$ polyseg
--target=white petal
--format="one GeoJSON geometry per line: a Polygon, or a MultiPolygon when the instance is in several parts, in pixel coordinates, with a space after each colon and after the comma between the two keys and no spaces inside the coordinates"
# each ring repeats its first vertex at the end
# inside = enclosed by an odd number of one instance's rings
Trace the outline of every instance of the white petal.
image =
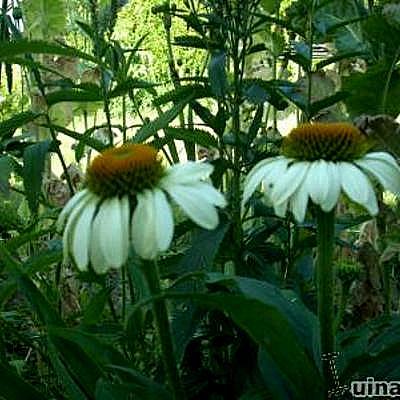
{"type": "Polygon", "coordinates": [[[341,185],[344,191],[350,199],[366,208],[371,215],[376,215],[378,212],[378,207],[375,195],[371,184],[369,180],[362,171],[361,171],[355,166],[347,162],[341,162],[339,166],[341,185]]]}
{"type": "Polygon", "coordinates": [[[395,166],[390,162],[380,159],[374,159],[370,158],[368,159],[364,159],[356,160],[355,163],[364,170],[368,172],[378,180],[384,189],[388,190],[395,194],[400,195],[400,170],[398,166],[395,166]]]}
{"type": "Polygon", "coordinates": [[[276,181],[278,181],[287,170],[287,165],[293,160],[283,157],[278,158],[272,163],[268,169],[268,171],[263,178],[262,183],[262,190],[269,196],[274,186],[276,181]]]}
{"type": "Polygon", "coordinates": [[[257,187],[265,177],[267,175],[280,165],[285,169],[287,165],[288,161],[286,158],[280,156],[278,157],[270,158],[262,160],[257,164],[252,169],[247,176],[244,183],[244,189],[242,203],[244,205],[255,191],[257,187]]]}
{"type": "Polygon", "coordinates": [[[334,162],[327,162],[328,172],[328,191],[326,196],[324,202],[320,204],[323,211],[328,212],[334,208],[338,201],[340,194],[341,189],[340,180],[340,176],[338,166],[338,164],[334,162]]]}
{"type": "Polygon", "coordinates": [[[300,162],[296,162],[292,165],[289,166],[282,176],[275,176],[275,183],[272,188],[270,196],[273,203],[279,204],[289,199],[290,196],[296,191],[300,184],[302,184],[305,177],[309,169],[310,163],[302,161],[300,162]]]}
{"type": "Polygon", "coordinates": [[[155,220],[158,224],[158,229],[156,229],[156,234],[157,246],[160,251],[164,251],[168,249],[172,240],[173,234],[173,227],[174,229],[172,211],[165,194],[159,189],[154,189],[153,192],[154,205],[154,209],[156,213],[155,220]]]}
{"type": "Polygon", "coordinates": [[[180,206],[190,219],[200,226],[206,229],[215,229],[219,223],[218,214],[212,202],[219,201],[211,193],[203,190],[203,186],[196,185],[173,185],[165,188],[174,201],[180,206]]]}
{"type": "Polygon", "coordinates": [[[315,204],[321,205],[325,200],[328,194],[329,187],[328,164],[325,160],[318,160],[310,163],[310,167],[304,184],[307,188],[310,197],[315,204]]]}
{"type": "Polygon", "coordinates": [[[119,268],[125,263],[128,251],[128,238],[124,237],[124,232],[122,218],[121,204],[119,198],[115,197],[114,198],[106,199],[100,206],[97,218],[99,218],[100,224],[100,230],[99,237],[105,260],[110,267],[119,268]]]}
{"type": "Polygon", "coordinates": [[[137,205],[133,214],[131,226],[131,237],[134,249],[138,255],[144,259],[153,259],[157,257],[158,251],[157,240],[156,242],[157,229],[156,212],[152,193],[150,190],[146,190],[137,195],[137,205]]]}
{"type": "Polygon", "coordinates": [[[97,201],[90,201],[83,209],[77,218],[72,238],[72,254],[75,262],[79,270],[83,271],[87,271],[88,267],[89,259],[90,242],[91,238],[92,224],[93,217],[96,210],[97,205],[97,201]]]}
{"type": "Polygon", "coordinates": [[[92,223],[92,231],[90,249],[90,259],[91,265],[94,271],[98,274],[102,274],[106,272],[109,268],[104,255],[100,241],[101,229],[101,225],[102,223],[101,218],[97,218],[98,212],[92,223]]]}
{"type": "Polygon", "coordinates": [[[400,171],[400,168],[398,164],[393,156],[386,152],[370,152],[372,153],[368,153],[361,159],[370,159],[383,161],[388,163],[392,165],[400,171]]]}
{"type": "Polygon", "coordinates": [[[78,203],[86,196],[88,196],[92,194],[86,189],[83,190],[75,194],[66,204],[60,214],[57,221],[57,231],[61,231],[64,225],[65,221],[67,217],[78,203]]]}
{"type": "Polygon", "coordinates": [[[275,214],[280,217],[282,218],[285,217],[287,211],[288,201],[285,201],[279,204],[275,204],[273,205],[275,214]]]}
{"type": "Polygon", "coordinates": [[[291,208],[291,209],[296,220],[300,223],[304,221],[308,203],[308,191],[305,184],[299,186],[298,190],[293,194],[290,200],[291,208]]]}
{"type": "Polygon", "coordinates": [[[131,220],[130,213],[130,206],[129,197],[125,196],[120,199],[121,215],[121,219],[122,223],[121,227],[123,234],[122,233],[123,247],[126,252],[124,255],[125,259],[127,258],[129,254],[130,244],[130,224],[131,220]]]}
{"type": "Polygon", "coordinates": [[[183,164],[176,164],[171,167],[167,169],[166,174],[159,183],[162,188],[165,184],[173,183],[178,184],[182,184],[191,183],[203,179],[208,178],[211,174],[214,168],[211,164],[205,163],[199,163],[191,161],[183,164]]]}
{"type": "Polygon", "coordinates": [[[73,237],[77,220],[81,212],[87,204],[92,202],[97,204],[98,198],[93,196],[85,196],[81,198],[81,202],[75,203],[75,207],[73,208],[68,216],[67,222],[64,230],[63,237],[63,260],[65,264],[68,259],[69,254],[71,250],[71,241],[73,237]]]}

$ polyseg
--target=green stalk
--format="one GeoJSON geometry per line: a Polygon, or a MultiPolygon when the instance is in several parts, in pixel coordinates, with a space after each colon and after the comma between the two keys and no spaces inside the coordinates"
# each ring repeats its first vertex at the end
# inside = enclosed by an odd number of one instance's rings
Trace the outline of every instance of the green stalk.
{"type": "Polygon", "coordinates": [[[149,262],[144,265],[142,269],[147,281],[148,286],[151,294],[155,298],[153,302],[153,313],[157,331],[160,342],[164,367],[169,387],[172,392],[174,400],[185,400],[185,395],[182,386],[175,356],[171,331],[166,303],[165,299],[158,296],[163,293],[160,286],[160,280],[158,272],[158,267],[156,262],[149,262]]]}
{"type": "Polygon", "coordinates": [[[334,210],[327,213],[323,211],[318,206],[317,213],[317,260],[316,264],[317,286],[318,308],[318,315],[320,326],[321,355],[323,366],[323,373],[327,392],[335,386],[335,381],[334,372],[331,367],[331,362],[334,357],[335,347],[334,324],[334,275],[332,259],[333,259],[334,241],[334,227],[335,217],[334,210]]]}

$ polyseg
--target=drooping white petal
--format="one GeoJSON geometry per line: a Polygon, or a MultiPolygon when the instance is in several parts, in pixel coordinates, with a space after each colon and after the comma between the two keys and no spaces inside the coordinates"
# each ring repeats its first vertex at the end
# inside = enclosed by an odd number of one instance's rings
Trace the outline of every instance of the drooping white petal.
{"type": "Polygon", "coordinates": [[[400,172],[400,168],[395,159],[392,155],[386,152],[370,152],[365,155],[362,159],[374,160],[378,160],[386,162],[390,164],[400,172]]]}
{"type": "Polygon", "coordinates": [[[67,218],[67,217],[75,207],[84,197],[92,195],[91,194],[88,189],[84,189],[84,190],[77,192],[66,204],[62,210],[58,218],[57,223],[57,231],[61,231],[67,218]]]}
{"type": "Polygon", "coordinates": [[[91,265],[94,271],[98,274],[102,274],[106,272],[109,268],[109,266],[105,259],[102,247],[100,241],[102,219],[97,217],[100,215],[97,213],[92,223],[92,230],[90,248],[89,252],[91,265]]]}
{"type": "Polygon", "coordinates": [[[302,183],[308,171],[310,164],[309,162],[301,161],[300,162],[296,162],[292,165],[289,166],[282,176],[276,178],[274,186],[272,188],[270,196],[273,203],[279,204],[284,202],[293,194],[302,183]]]}
{"type": "Polygon", "coordinates": [[[90,200],[85,206],[77,218],[72,238],[72,242],[71,247],[74,260],[79,270],[83,271],[87,271],[88,267],[89,259],[90,242],[91,238],[92,224],[93,217],[96,210],[97,204],[97,200],[90,200]]]}
{"type": "Polygon", "coordinates": [[[378,212],[378,207],[375,195],[370,181],[360,169],[353,165],[347,162],[341,162],[339,166],[341,185],[344,191],[350,199],[366,208],[371,215],[376,215],[378,212]]]}
{"type": "Polygon", "coordinates": [[[341,183],[340,176],[338,168],[339,168],[337,163],[329,161],[327,163],[328,173],[327,177],[328,179],[328,191],[326,196],[324,202],[320,204],[323,211],[328,212],[332,210],[338,202],[341,190],[341,183]]]}
{"type": "Polygon", "coordinates": [[[308,203],[308,191],[306,185],[302,184],[298,188],[296,192],[291,196],[290,201],[291,210],[296,220],[300,223],[304,221],[308,203]]]}
{"type": "Polygon", "coordinates": [[[187,215],[191,219],[200,226],[206,229],[215,229],[217,226],[219,221],[217,212],[214,205],[210,201],[210,193],[205,192],[202,190],[202,186],[194,185],[172,185],[165,188],[168,193],[187,215]]]}
{"type": "Polygon", "coordinates": [[[282,218],[284,218],[286,214],[289,201],[287,200],[279,204],[275,203],[273,205],[274,211],[276,215],[282,218]]]}
{"type": "Polygon", "coordinates": [[[131,237],[133,246],[137,254],[144,259],[152,259],[156,258],[159,250],[156,238],[157,232],[157,228],[156,211],[152,193],[150,190],[146,190],[137,195],[137,205],[132,216],[131,229],[131,237]]]}
{"type": "Polygon", "coordinates": [[[123,227],[121,205],[118,196],[105,200],[100,206],[97,217],[99,218],[100,222],[99,226],[100,230],[100,244],[102,248],[105,259],[109,267],[119,268],[126,262],[127,246],[128,241],[123,237],[124,231],[123,227]]]}
{"type": "Polygon", "coordinates": [[[242,202],[243,206],[248,200],[265,177],[268,174],[275,169],[278,165],[282,165],[283,168],[286,168],[287,163],[287,159],[282,156],[277,157],[265,159],[256,164],[249,173],[246,178],[244,184],[244,189],[242,202]]]}
{"type": "Polygon", "coordinates": [[[382,159],[375,159],[369,158],[365,159],[356,160],[355,163],[364,170],[370,174],[377,179],[384,189],[388,190],[395,194],[400,195],[400,170],[398,166],[394,166],[391,162],[388,162],[382,159]]]}
{"type": "Polygon", "coordinates": [[[310,163],[310,165],[305,182],[304,182],[303,186],[306,186],[307,190],[312,201],[316,204],[320,205],[324,203],[328,195],[329,186],[328,163],[324,160],[317,160],[310,163]]]}
{"type": "Polygon", "coordinates": [[[167,250],[171,243],[173,235],[173,229],[174,229],[172,212],[171,208],[163,191],[159,189],[154,189],[153,192],[154,205],[154,209],[156,213],[155,220],[158,224],[158,228],[156,230],[156,236],[157,246],[160,251],[164,251],[167,250]]]}
{"type": "Polygon", "coordinates": [[[191,161],[186,162],[188,163],[180,164],[176,164],[167,169],[166,174],[161,180],[159,184],[162,187],[171,183],[178,184],[185,184],[195,182],[202,179],[208,178],[211,174],[214,168],[211,164],[205,163],[199,163],[191,161]]]}
{"type": "Polygon", "coordinates": [[[262,180],[262,189],[269,197],[275,185],[275,182],[279,181],[284,174],[286,173],[288,165],[293,160],[283,157],[277,157],[275,161],[269,166],[268,170],[264,176],[262,180]]]}
{"type": "Polygon", "coordinates": [[[71,253],[71,244],[75,229],[75,224],[76,226],[77,219],[84,208],[89,202],[93,202],[97,204],[98,199],[97,196],[93,196],[87,195],[89,196],[82,196],[80,202],[76,202],[74,208],[72,208],[68,216],[66,225],[64,230],[63,237],[63,262],[67,263],[69,256],[70,251],[71,253]]]}
{"type": "Polygon", "coordinates": [[[127,196],[123,196],[120,200],[121,220],[121,224],[123,245],[122,246],[125,251],[124,257],[126,260],[129,254],[130,244],[130,225],[131,221],[130,212],[130,208],[129,197],[127,196]]]}

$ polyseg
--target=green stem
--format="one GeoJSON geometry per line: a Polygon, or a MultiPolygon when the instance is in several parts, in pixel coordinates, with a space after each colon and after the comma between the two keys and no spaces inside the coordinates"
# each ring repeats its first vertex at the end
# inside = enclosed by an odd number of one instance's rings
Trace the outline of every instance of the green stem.
{"type": "Polygon", "coordinates": [[[332,389],[335,385],[334,372],[331,367],[330,362],[335,351],[334,320],[334,274],[332,261],[333,257],[334,243],[334,227],[335,217],[334,210],[327,213],[323,211],[318,206],[317,213],[317,261],[316,265],[317,283],[318,311],[318,315],[320,327],[321,356],[323,360],[323,373],[325,380],[326,390],[332,389]]]}
{"type": "Polygon", "coordinates": [[[338,309],[335,321],[335,328],[334,330],[336,334],[339,331],[345,315],[346,308],[349,298],[350,285],[341,283],[340,288],[340,297],[338,303],[338,309]]]}
{"type": "Polygon", "coordinates": [[[158,271],[158,267],[156,262],[147,262],[143,267],[143,272],[146,278],[149,289],[152,296],[156,296],[153,302],[153,311],[156,327],[160,342],[162,353],[164,367],[168,383],[173,395],[173,400],[182,400],[186,398],[182,387],[175,356],[171,331],[166,303],[164,298],[157,297],[162,293],[158,271]]]}

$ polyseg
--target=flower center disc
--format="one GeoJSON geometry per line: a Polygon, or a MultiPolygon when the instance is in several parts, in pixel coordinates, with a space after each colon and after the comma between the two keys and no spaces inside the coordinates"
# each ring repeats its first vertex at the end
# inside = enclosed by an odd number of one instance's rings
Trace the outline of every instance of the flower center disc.
{"type": "Polygon", "coordinates": [[[313,124],[304,124],[292,130],[288,136],[284,140],[282,146],[282,152],[286,157],[309,161],[313,161],[322,159],[329,161],[350,161],[362,157],[372,146],[371,141],[356,128],[352,125],[347,123],[315,123],[313,124]]]}
{"type": "Polygon", "coordinates": [[[164,169],[157,154],[157,150],[148,145],[140,144],[125,144],[120,147],[106,150],[96,157],[88,168],[86,177],[88,188],[93,192],[102,197],[110,197],[127,195],[134,196],[145,189],[154,187],[163,175],[164,169]]]}

